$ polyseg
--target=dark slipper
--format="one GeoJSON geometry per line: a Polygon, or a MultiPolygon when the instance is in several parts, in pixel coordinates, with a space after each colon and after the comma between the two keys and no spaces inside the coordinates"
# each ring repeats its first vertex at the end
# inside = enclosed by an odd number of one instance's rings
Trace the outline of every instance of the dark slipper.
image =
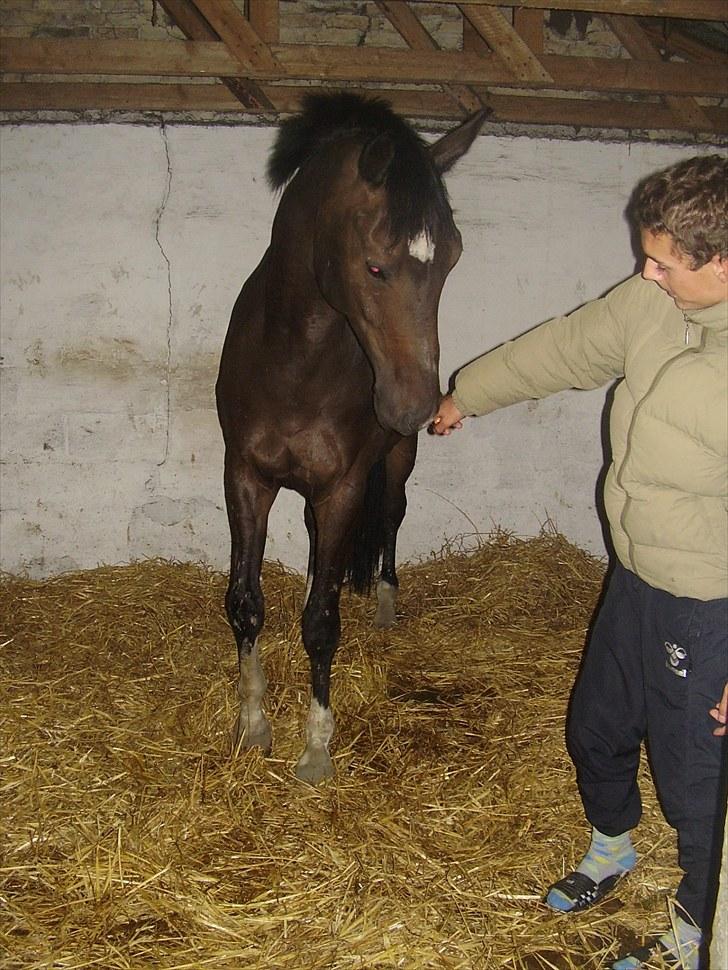
{"type": "Polygon", "coordinates": [[[597,883],[584,873],[573,871],[549,887],[545,902],[555,911],[571,913],[581,911],[594,905],[608,895],[627,873],[622,872],[611,875],[597,883]],[[574,902],[570,908],[562,908],[549,902],[549,896],[553,890],[559,891],[567,900],[574,902]]]}
{"type": "Polygon", "coordinates": [[[674,953],[659,940],[656,940],[650,944],[636,949],[624,954],[609,966],[614,970],[638,970],[639,967],[652,966],[651,961],[657,957],[661,958],[665,966],[678,970],[682,970],[682,965],[674,953]],[[637,963],[627,963],[627,961],[637,961],[637,963]]]}

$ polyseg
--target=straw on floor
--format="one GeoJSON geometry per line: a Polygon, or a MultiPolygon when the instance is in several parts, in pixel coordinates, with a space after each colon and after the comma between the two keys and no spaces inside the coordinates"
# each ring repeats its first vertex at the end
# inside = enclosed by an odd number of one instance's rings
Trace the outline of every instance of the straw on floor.
{"type": "Polygon", "coordinates": [[[567,702],[603,577],[603,565],[552,531],[528,541],[497,532],[468,551],[453,545],[429,561],[402,567],[398,624],[386,632],[372,628],[374,599],[342,596],[343,636],[332,679],[337,777],[313,789],[293,776],[308,707],[308,662],[298,634],[305,579],[271,562],[264,567],[267,617],[261,644],[269,686],[267,706],[274,728],[274,754],[230,751],[236,708],[236,658],[222,605],[226,577],[200,566],[156,561],[68,574],[41,582],[6,576],[1,586],[0,812],[0,965],[4,970],[52,968],[201,968],[261,970],[348,970],[352,968],[429,968],[522,970],[596,968],[644,933],[665,929],[665,898],[678,883],[673,836],[659,813],[648,775],[643,776],[646,811],[636,839],[641,865],[616,898],[576,918],[551,914],[542,903],[544,887],[576,863],[589,840],[563,738],[567,702]]]}

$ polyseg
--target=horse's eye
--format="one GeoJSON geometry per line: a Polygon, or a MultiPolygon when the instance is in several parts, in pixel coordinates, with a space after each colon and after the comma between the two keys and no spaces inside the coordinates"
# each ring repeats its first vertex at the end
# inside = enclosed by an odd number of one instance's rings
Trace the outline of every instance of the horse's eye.
{"type": "Polygon", "coordinates": [[[372,277],[382,280],[385,279],[385,274],[381,267],[377,265],[367,264],[368,271],[372,277]]]}

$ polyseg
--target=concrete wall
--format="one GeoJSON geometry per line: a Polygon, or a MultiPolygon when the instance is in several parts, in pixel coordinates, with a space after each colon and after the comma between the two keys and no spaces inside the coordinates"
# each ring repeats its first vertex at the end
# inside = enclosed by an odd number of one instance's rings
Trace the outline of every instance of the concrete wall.
{"type": "MultiPolygon", "coordinates": [[[[266,246],[275,201],[265,185],[264,166],[275,130],[255,127],[152,126],[36,124],[1,129],[2,409],[1,566],[39,575],[157,555],[227,565],[228,537],[221,486],[222,446],[212,400],[217,361],[233,300],[266,246]]],[[[622,210],[635,181],[650,171],[693,153],[691,148],[644,143],[633,145],[482,136],[447,180],[466,250],[446,286],[441,309],[442,377],[473,356],[557,312],[568,311],[631,273],[636,264],[622,210]]],[[[566,392],[545,402],[524,404],[476,422],[446,440],[422,435],[420,457],[409,487],[409,512],[401,533],[400,559],[426,556],[449,538],[498,526],[533,535],[547,518],[575,542],[601,555],[603,534],[595,511],[595,484],[602,462],[600,426],[604,392],[566,392]]],[[[303,570],[307,553],[299,497],[285,492],[274,506],[266,555],[303,570]]]]}

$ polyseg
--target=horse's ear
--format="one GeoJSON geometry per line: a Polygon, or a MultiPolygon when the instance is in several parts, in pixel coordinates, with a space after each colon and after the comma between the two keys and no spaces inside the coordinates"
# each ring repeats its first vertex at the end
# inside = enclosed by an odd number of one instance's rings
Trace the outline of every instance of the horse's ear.
{"type": "Polygon", "coordinates": [[[394,155],[394,145],[391,138],[385,134],[381,134],[370,140],[363,148],[359,160],[359,171],[361,178],[375,186],[382,186],[388,169],[394,155]]]}
{"type": "Polygon", "coordinates": [[[459,158],[467,152],[485,120],[491,112],[484,108],[477,112],[460,125],[443,136],[437,141],[428,147],[435,166],[440,173],[447,172],[459,158]]]}

